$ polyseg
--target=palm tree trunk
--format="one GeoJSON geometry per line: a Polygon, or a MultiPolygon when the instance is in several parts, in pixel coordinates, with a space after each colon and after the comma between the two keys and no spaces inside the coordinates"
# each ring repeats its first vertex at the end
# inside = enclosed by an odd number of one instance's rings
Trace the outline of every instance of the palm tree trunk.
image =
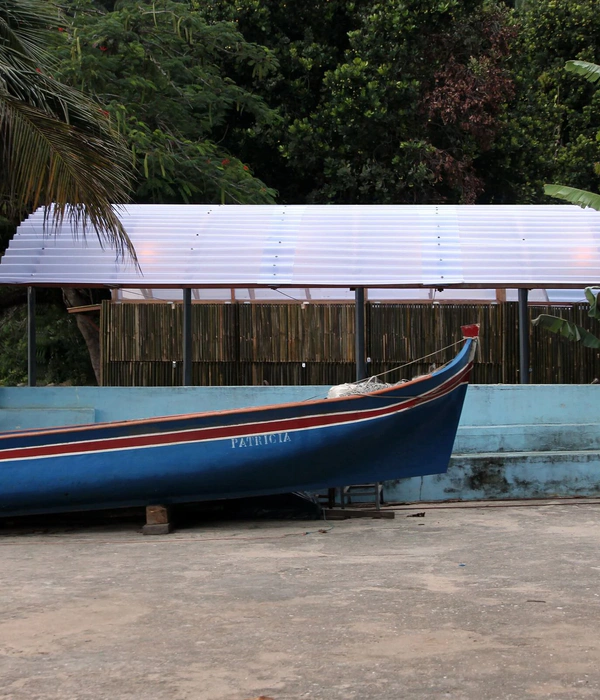
{"type": "MultiPolygon", "coordinates": [[[[98,325],[89,313],[75,313],[77,325],[86,343],[92,366],[98,385],[101,385],[100,333],[98,325]]],[[[84,306],[90,303],[90,299],[87,290],[68,288],[63,288],[62,291],[66,306],[71,307],[84,306]]]]}

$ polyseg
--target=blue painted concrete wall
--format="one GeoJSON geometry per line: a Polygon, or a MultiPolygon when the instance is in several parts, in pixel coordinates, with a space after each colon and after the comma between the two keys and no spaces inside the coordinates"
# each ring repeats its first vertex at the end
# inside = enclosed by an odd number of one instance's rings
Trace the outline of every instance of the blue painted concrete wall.
{"type": "MultiPolygon", "coordinates": [[[[600,423],[597,415],[600,396],[600,385],[474,385],[469,388],[448,474],[388,482],[385,486],[385,498],[391,501],[405,501],[489,498],[522,498],[547,496],[600,495],[600,423]]],[[[0,388],[0,431],[24,428],[118,420],[306,400],[326,396],[327,386],[266,386],[262,387],[184,387],[130,388],[80,387],[0,388]]]]}
{"type": "Polygon", "coordinates": [[[325,397],[329,387],[317,386],[272,386],[242,387],[77,387],[0,387],[0,431],[22,428],[41,427],[79,423],[113,421],[197,412],[255,406],[325,397]]]}
{"type": "Polygon", "coordinates": [[[600,496],[600,422],[597,416],[600,397],[600,385],[473,385],[469,387],[449,469],[446,474],[401,480],[386,484],[386,499],[401,501],[427,501],[547,497],[552,496],[600,496]]]}

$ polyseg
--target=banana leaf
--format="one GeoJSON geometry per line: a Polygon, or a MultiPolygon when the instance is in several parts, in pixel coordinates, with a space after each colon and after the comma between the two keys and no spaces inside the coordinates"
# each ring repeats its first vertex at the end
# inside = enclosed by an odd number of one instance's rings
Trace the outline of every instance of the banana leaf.
{"type": "Polygon", "coordinates": [[[580,342],[586,347],[598,349],[600,346],[600,339],[581,327],[564,319],[547,314],[542,314],[532,321],[533,325],[541,327],[558,334],[572,341],[580,342]]]}
{"type": "Polygon", "coordinates": [[[544,185],[544,194],[576,204],[583,208],[589,207],[600,212],[600,195],[588,191],[561,185],[544,185]]]}
{"type": "Polygon", "coordinates": [[[600,310],[598,307],[598,294],[600,290],[600,287],[587,287],[584,292],[587,300],[590,305],[588,316],[595,319],[600,320],[600,310]]]}
{"type": "Polygon", "coordinates": [[[592,83],[600,82],[600,66],[594,63],[577,60],[570,60],[565,65],[565,70],[574,73],[583,77],[592,83]]]}

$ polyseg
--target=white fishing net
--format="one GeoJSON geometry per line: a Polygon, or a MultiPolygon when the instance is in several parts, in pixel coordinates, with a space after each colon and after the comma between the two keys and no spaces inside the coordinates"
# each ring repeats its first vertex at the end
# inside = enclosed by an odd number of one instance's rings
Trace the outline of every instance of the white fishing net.
{"type": "Polygon", "coordinates": [[[334,386],[328,391],[327,398],[338,398],[357,394],[362,395],[401,384],[406,383],[407,379],[396,383],[385,383],[374,377],[367,380],[354,383],[347,383],[334,386]]]}

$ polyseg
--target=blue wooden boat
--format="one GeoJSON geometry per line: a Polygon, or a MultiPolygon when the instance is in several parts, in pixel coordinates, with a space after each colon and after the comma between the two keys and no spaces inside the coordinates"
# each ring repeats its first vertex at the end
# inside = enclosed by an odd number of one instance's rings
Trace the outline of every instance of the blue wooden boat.
{"type": "MultiPolygon", "coordinates": [[[[61,512],[200,501],[302,491],[317,492],[327,488],[445,472],[449,462],[471,370],[477,339],[469,336],[455,359],[438,370],[414,380],[365,394],[262,407],[118,422],[0,433],[0,516],[61,512]]],[[[466,335],[476,335],[472,327],[467,327],[466,335]]]]}

